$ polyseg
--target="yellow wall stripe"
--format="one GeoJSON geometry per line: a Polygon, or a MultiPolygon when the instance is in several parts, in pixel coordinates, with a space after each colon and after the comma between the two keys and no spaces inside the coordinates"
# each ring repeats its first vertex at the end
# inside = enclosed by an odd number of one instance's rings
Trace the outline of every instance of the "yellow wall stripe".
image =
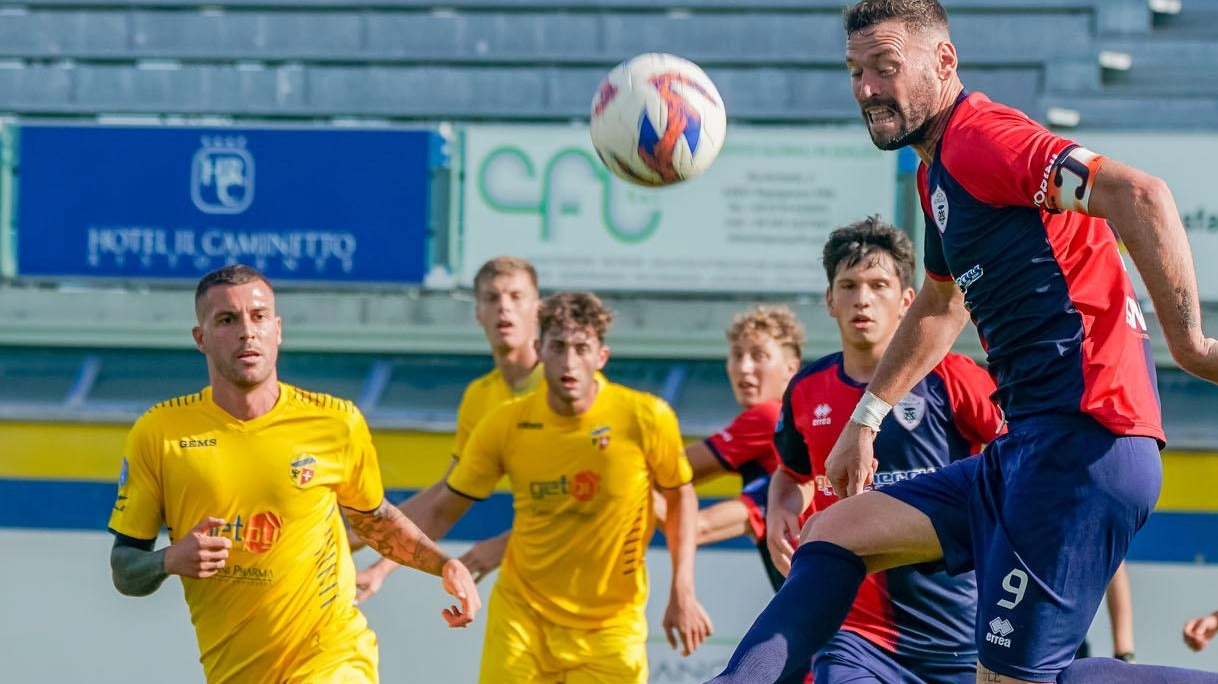
{"type": "MultiPolygon", "coordinates": [[[[117,476],[124,441],[129,425],[110,425],[0,422],[0,478],[85,481],[113,481],[117,476]]],[[[395,489],[417,489],[429,486],[441,477],[449,465],[452,440],[451,434],[422,432],[377,430],[373,435],[380,457],[385,487],[395,489]]],[[[1169,452],[1164,452],[1164,485],[1158,506],[1159,510],[1218,512],[1218,498],[1214,491],[1218,478],[1218,453],[1169,452]]],[[[703,497],[730,497],[739,493],[739,480],[733,477],[720,477],[698,486],[698,494],[703,497]]],[[[506,489],[505,483],[500,483],[500,490],[506,489]]]]}

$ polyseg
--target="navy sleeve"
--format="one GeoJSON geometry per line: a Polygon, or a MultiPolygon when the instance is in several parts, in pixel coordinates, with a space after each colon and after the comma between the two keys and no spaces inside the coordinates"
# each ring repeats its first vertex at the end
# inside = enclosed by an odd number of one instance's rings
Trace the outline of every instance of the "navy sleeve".
{"type": "Polygon", "coordinates": [[[782,411],[775,429],[774,444],[780,456],[782,465],[793,474],[799,476],[806,481],[812,477],[812,472],[810,456],[802,434],[798,430],[794,416],[791,398],[792,390],[796,381],[793,381],[784,394],[782,405],[782,411]]]}

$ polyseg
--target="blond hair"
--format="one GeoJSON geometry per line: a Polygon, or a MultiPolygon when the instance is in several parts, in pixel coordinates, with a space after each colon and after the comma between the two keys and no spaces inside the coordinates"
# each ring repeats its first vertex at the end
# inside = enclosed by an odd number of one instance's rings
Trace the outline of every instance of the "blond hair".
{"type": "Polygon", "coordinates": [[[482,285],[500,276],[511,275],[518,273],[526,273],[535,291],[538,289],[538,279],[535,267],[529,261],[515,256],[505,255],[490,259],[481,266],[474,277],[473,283],[475,292],[482,285]]]}
{"type": "Polygon", "coordinates": [[[806,332],[792,309],[787,304],[762,304],[753,306],[735,316],[726,331],[726,336],[730,344],[735,344],[746,336],[762,334],[774,339],[779,345],[790,349],[794,352],[795,358],[801,358],[802,346],[806,341],[806,332]]]}

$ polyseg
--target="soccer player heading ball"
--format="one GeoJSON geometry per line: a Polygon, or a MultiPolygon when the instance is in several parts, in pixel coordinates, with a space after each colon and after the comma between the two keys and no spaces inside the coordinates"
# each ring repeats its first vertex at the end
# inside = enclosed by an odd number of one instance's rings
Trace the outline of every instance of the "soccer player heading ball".
{"type": "Polygon", "coordinates": [[[864,0],[845,11],[846,59],[853,89],[873,142],[884,150],[911,146],[923,160],[917,178],[927,223],[925,253],[928,281],[913,303],[826,464],[827,479],[844,500],[808,520],[787,582],[749,631],[716,683],[773,682],[820,649],[837,631],[866,574],[902,565],[942,562],[954,573],[976,568],[979,600],[975,634],[978,655],[977,682],[1211,682],[1217,675],[1151,668],[1108,659],[1073,660],[1111,576],[1158,498],[1162,474],[1158,451],[1164,442],[1147,331],[1108,221],[1115,226],[1147,285],[1169,349],[1181,368],[1211,381],[1218,381],[1218,342],[1203,334],[1191,251],[1170,190],[1159,179],[1058,137],[1019,112],[963,87],[944,9],[936,0],[864,0]],[[978,457],[875,491],[865,491],[873,472],[875,436],[888,413],[946,354],[971,316],[987,344],[988,360],[1010,428],[978,457]]]}

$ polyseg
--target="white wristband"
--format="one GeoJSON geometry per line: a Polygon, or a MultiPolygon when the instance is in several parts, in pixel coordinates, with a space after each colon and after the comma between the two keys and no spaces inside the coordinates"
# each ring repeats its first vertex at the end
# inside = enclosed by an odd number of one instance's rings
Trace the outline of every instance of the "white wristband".
{"type": "Polygon", "coordinates": [[[869,391],[866,391],[852,413],[850,420],[862,426],[870,428],[875,432],[879,432],[881,423],[893,407],[869,391]]]}

